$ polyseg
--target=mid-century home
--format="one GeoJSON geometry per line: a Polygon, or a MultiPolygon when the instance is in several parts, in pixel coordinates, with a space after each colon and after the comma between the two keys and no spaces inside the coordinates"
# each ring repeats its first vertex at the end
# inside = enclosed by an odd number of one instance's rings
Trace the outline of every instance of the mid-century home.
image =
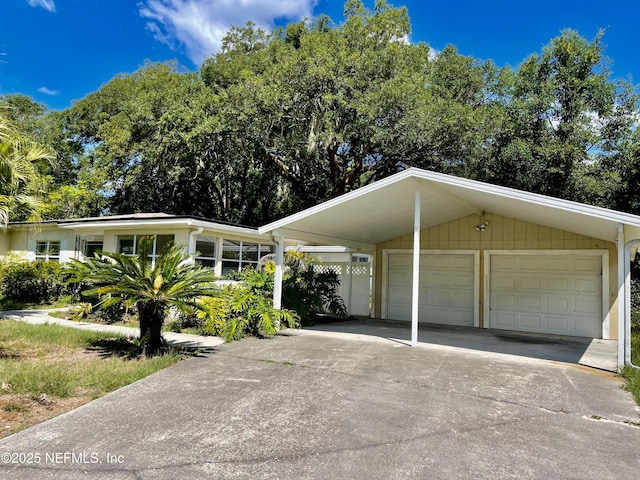
{"type": "Polygon", "coordinates": [[[319,256],[341,264],[342,291],[353,313],[395,321],[412,322],[412,344],[416,345],[419,322],[550,335],[618,340],[618,366],[630,361],[630,264],[640,243],[640,217],[634,215],[418,169],[411,168],[390,177],[256,229],[198,218],[160,214],[142,214],[44,222],[36,232],[27,224],[12,224],[0,240],[0,255],[18,251],[34,259],[63,259],[91,254],[96,249],[134,254],[140,235],[157,234],[155,253],[170,239],[186,245],[197,261],[214,268],[219,275],[256,263],[262,255],[274,252],[277,264],[274,304],[279,309],[281,297],[282,259],[286,246],[299,245],[319,251],[319,256]]]}

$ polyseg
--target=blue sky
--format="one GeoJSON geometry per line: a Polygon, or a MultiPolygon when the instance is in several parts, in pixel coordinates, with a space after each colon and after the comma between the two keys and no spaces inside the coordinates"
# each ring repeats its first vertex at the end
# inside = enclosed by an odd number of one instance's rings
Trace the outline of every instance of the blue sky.
{"type": "MultiPolygon", "coordinates": [[[[30,96],[54,109],[64,109],[110,80],[115,74],[136,71],[146,60],[161,61],[176,59],[187,70],[197,70],[204,55],[215,53],[222,37],[231,24],[244,24],[248,19],[265,28],[325,13],[338,23],[342,21],[343,0],[2,0],[2,28],[0,32],[0,94],[21,93],[30,96]]],[[[640,82],[640,66],[637,51],[640,46],[640,3],[636,0],[619,0],[612,2],[589,0],[450,0],[446,3],[424,0],[391,0],[390,4],[408,6],[412,27],[411,42],[424,41],[437,51],[450,43],[456,45],[461,53],[483,59],[492,59],[500,66],[508,63],[515,66],[532,53],[537,52],[565,28],[572,28],[588,39],[593,38],[599,29],[605,29],[606,54],[612,61],[612,78],[633,76],[634,83],[640,82]]],[[[372,9],[374,0],[366,0],[365,4],[372,9]]]]}

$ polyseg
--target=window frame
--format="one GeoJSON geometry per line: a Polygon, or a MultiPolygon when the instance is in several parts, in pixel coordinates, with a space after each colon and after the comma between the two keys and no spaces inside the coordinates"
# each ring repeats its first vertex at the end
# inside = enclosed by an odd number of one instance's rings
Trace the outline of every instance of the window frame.
{"type": "Polygon", "coordinates": [[[155,261],[159,254],[160,253],[157,248],[158,244],[158,236],[172,237],[170,241],[175,241],[175,234],[128,234],[126,235],[117,235],[117,252],[129,256],[134,256],[138,255],[138,248],[139,240],[144,237],[150,236],[154,236],[153,244],[151,252],[148,256],[153,267],[155,265],[155,261]],[[133,243],[132,253],[126,253],[121,250],[121,242],[123,239],[130,240],[132,236],[133,243]]]}
{"type": "Polygon", "coordinates": [[[61,254],[61,240],[37,240],[36,243],[34,252],[35,260],[38,261],[55,261],[60,262],[61,254]],[[52,255],[52,245],[54,245],[57,244],[57,253],[52,255]],[[44,245],[44,254],[39,253],[41,250],[40,245],[44,245]]]}
{"type": "Polygon", "coordinates": [[[232,271],[239,272],[249,265],[250,265],[255,267],[263,256],[274,252],[274,244],[240,240],[236,240],[228,238],[224,238],[222,248],[222,256],[221,260],[222,264],[222,276],[232,271]],[[257,245],[257,260],[246,259],[245,256],[246,247],[252,247],[257,245]],[[225,256],[225,251],[235,253],[231,250],[225,250],[225,242],[233,242],[233,247],[237,246],[238,250],[237,255],[231,256],[225,256]],[[234,268],[229,269],[229,264],[233,264],[234,268]]]}

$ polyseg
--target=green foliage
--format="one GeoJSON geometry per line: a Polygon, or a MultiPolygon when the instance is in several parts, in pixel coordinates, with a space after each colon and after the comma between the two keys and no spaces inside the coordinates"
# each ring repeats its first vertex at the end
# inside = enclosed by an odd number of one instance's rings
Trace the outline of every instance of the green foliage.
{"type": "MultiPolygon", "coordinates": [[[[625,388],[630,391],[634,396],[637,402],[640,406],[640,369],[630,366],[626,366],[621,370],[621,375],[625,378],[626,382],[625,388]]],[[[631,361],[636,366],[640,366],[640,330],[636,329],[632,331],[631,344],[631,361]]]]}
{"type": "Polygon", "coordinates": [[[170,242],[165,245],[153,265],[149,260],[154,238],[146,236],[140,240],[138,255],[130,256],[118,253],[106,253],[83,261],[73,260],[67,267],[72,282],[86,282],[92,287],[83,292],[86,296],[97,295],[101,300],[99,307],[104,308],[118,304],[122,304],[126,307],[136,306],[140,324],[140,337],[148,354],[152,355],[158,352],[162,344],[161,330],[169,307],[175,307],[180,310],[199,308],[198,297],[216,296],[218,292],[214,284],[215,276],[211,270],[194,264],[187,255],[183,246],[170,242]]]}
{"type": "MultiPolygon", "coordinates": [[[[305,253],[295,250],[290,250],[285,253],[284,262],[285,266],[283,280],[282,304],[286,308],[296,312],[303,323],[312,323],[317,316],[327,314],[339,317],[344,317],[348,314],[343,299],[337,294],[340,283],[338,275],[334,272],[323,269],[312,257],[305,253]]],[[[275,263],[270,255],[263,259],[259,270],[250,269],[240,273],[240,278],[255,292],[268,298],[272,297],[274,279],[275,263]]]]}
{"type": "Polygon", "coordinates": [[[3,99],[0,99],[0,226],[6,227],[10,220],[25,220],[36,221],[41,218],[42,198],[47,188],[48,180],[42,173],[39,168],[41,164],[46,164],[54,162],[54,154],[51,149],[38,143],[33,136],[24,131],[23,127],[11,112],[15,109],[3,99]]]}
{"type": "Polygon", "coordinates": [[[312,323],[319,314],[327,314],[337,317],[347,317],[347,310],[343,300],[337,293],[340,283],[338,276],[335,272],[318,270],[311,265],[304,269],[292,269],[288,272],[283,281],[283,304],[298,313],[304,323],[312,323]]]}
{"type": "Polygon", "coordinates": [[[634,278],[631,283],[631,325],[632,329],[640,331],[640,280],[634,278]]]}
{"type": "Polygon", "coordinates": [[[636,213],[640,213],[639,168],[638,90],[628,81],[611,79],[601,32],[590,41],[570,30],[563,31],[539,52],[525,59],[517,68],[503,67],[460,54],[453,44],[436,53],[427,44],[406,42],[411,32],[409,12],[380,0],[369,10],[361,0],[349,0],[344,5],[345,21],[337,25],[324,15],[312,23],[296,22],[266,33],[252,23],[229,29],[219,52],[206,59],[198,73],[184,72],[174,63],[147,64],[134,73],[120,75],[64,112],[45,112],[44,107],[21,95],[4,97],[14,108],[10,120],[31,138],[56,149],[59,170],[39,160],[37,171],[46,173],[53,183],[45,215],[50,218],[96,214],[150,211],[196,215],[250,225],[264,224],[412,166],[636,213]]]}
{"type": "MultiPolygon", "coordinates": [[[[204,335],[219,336],[224,336],[225,326],[228,316],[229,309],[226,300],[224,296],[218,297],[207,297],[199,300],[201,309],[196,313],[200,321],[200,326],[201,330],[204,335]]],[[[221,293],[224,294],[225,290],[221,293]]]]}
{"type": "Polygon", "coordinates": [[[248,334],[262,337],[274,335],[280,328],[285,327],[293,328],[299,326],[299,318],[296,312],[284,309],[278,311],[273,308],[272,299],[262,290],[262,286],[257,286],[247,283],[241,286],[228,286],[225,291],[226,299],[226,320],[224,328],[224,337],[227,342],[238,340],[248,334]]]}
{"type": "Polygon", "coordinates": [[[57,262],[4,261],[0,263],[0,291],[5,298],[15,301],[36,304],[53,302],[59,300],[67,295],[74,299],[79,299],[80,285],[68,285],[67,281],[69,277],[64,271],[63,267],[57,262]]]}

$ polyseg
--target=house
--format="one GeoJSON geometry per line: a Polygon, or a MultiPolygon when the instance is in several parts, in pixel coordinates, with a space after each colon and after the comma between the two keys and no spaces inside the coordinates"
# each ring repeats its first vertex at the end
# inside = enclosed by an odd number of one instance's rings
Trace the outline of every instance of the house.
{"type": "MultiPolygon", "coordinates": [[[[412,323],[412,345],[416,344],[419,322],[545,334],[618,340],[618,367],[630,361],[630,263],[640,242],[640,217],[624,213],[414,168],[410,168],[390,177],[259,228],[259,234],[271,234],[276,246],[276,264],[281,263],[285,240],[340,245],[373,255],[373,317],[412,323]]],[[[281,273],[277,264],[274,303],[279,305],[281,273]]]]}
{"type": "Polygon", "coordinates": [[[574,337],[618,340],[618,367],[630,362],[630,262],[640,244],[640,217],[606,209],[418,169],[411,168],[390,177],[256,229],[193,217],[162,214],[139,214],[43,222],[36,231],[29,224],[13,224],[0,239],[0,256],[12,252],[26,254],[30,260],[80,258],[98,249],[135,254],[138,238],[143,235],[157,235],[152,259],[169,239],[186,245],[196,261],[215,269],[218,275],[256,263],[262,255],[275,253],[276,265],[274,307],[281,306],[284,249],[298,246],[326,261],[324,266],[341,275],[341,291],[351,313],[412,324],[412,344],[416,346],[419,322],[574,337]]]}
{"type": "MultiPolygon", "coordinates": [[[[214,269],[216,275],[220,277],[232,271],[239,271],[248,266],[256,265],[262,256],[274,253],[275,247],[269,234],[260,234],[256,228],[196,217],[158,213],[137,213],[139,214],[105,216],[101,217],[44,221],[36,225],[29,223],[12,223],[4,234],[0,235],[0,258],[9,255],[20,256],[29,260],[49,260],[65,262],[72,258],[81,259],[99,250],[129,254],[135,254],[140,237],[151,235],[155,236],[151,259],[152,263],[165,244],[170,241],[187,246],[188,253],[193,256],[195,262],[214,269]]],[[[288,248],[297,248],[308,252],[323,263],[314,268],[329,270],[339,275],[341,283],[338,293],[343,297],[349,314],[368,316],[370,311],[369,294],[371,277],[369,256],[352,254],[352,249],[333,246],[318,247],[287,243],[288,248]]]]}
{"type": "Polygon", "coordinates": [[[187,246],[189,254],[194,255],[195,261],[212,268],[219,277],[230,271],[238,271],[249,265],[255,265],[261,257],[275,251],[269,235],[262,235],[254,228],[189,216],[172,215],[161,213],[141,213],[137,214],[106,216],[102,217],[47,221],[41,222],[35,229],[32,223],[12,223],[5,234],[0,237],[0,256],[11,254],[22,255],[31,260],[57,260],[64,262],[71,258],[80,258],[93,255],[96,250],[135,254],[140,238],[147,235],[156,235],[151,258],[152,262],[167,242],[172,241],[187,246]]]}

